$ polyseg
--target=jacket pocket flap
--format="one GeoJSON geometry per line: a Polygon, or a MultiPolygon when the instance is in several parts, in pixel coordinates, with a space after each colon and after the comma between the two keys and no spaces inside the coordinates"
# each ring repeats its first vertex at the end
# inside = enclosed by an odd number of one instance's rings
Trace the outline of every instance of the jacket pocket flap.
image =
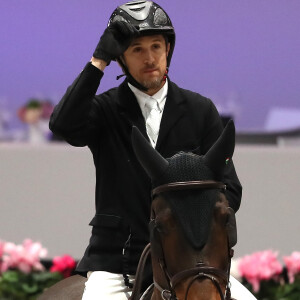
{"type": "Polygon", "coordinates": [[[108,227],[113,228],[119,228],[122,222],[122,218],[118,216],[112,215],[100,214],[96,214],[89,224],[91,226],[108,227]]]}

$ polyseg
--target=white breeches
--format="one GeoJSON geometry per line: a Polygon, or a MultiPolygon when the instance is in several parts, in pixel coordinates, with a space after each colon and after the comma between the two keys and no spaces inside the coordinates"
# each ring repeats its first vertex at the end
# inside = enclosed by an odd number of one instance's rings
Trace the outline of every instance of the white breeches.
{"type": "Polygon", "coordinates": [[[247,288],[243,285],[236,279],[232,276],[230,276],[231,288],[231,294],[232,298],[239,300],[257,300],[247,288]]]}
{"type": "MultiPolygon", "coordinates": [[[[88,279],[85,284],[85,289],[83,295],[82,300],[126,300],[130,297],[132,290],[125,286],[124,280],[122,274],[116,274],[103,271],[95,271],[93,272],[88,272],[88,279]]],[[[134,276],[129,276],[130,283],[134,283],[134,276]]]]}
{"type": "MultiPolygon", "coordinates": [[[[85,284],[85,289],[83,295],[82,300],[109,300],[128,300],[131,294],[132,290],[125,286],[123,276],[122,274],[116,274],[103,271],[97,271],[93,272],[88,272],[88,279],[85,284]]],[[[231,294],[234,299],[241,300],[256,300],[256,298],[237,280],[232,276],[230,276],[231,288],[231,294]]],[[[134,276],[129,276],[130,282],[134,284],[134,276]]]]}

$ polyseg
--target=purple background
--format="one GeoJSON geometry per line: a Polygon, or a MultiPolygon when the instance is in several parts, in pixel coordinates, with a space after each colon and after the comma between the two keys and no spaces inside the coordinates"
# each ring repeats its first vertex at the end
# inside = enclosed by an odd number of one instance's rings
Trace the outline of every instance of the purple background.
{"type": "MultiPolygon", "coordinates": [[[[273,107],[300,110],[300,0],[251,0],[247,1],[231,0],[188,1],[170,0],[157,1],[168,13],[176,30],[177,40],[170,70],[170,78],[182,87],[195,91],[212,98],[221,113],[233,113],[238,131],[264,130],[268,114],[273,107]]],[[[15,111],[31,97],[49,98],[56,104],[66,89],[90,58],[113,10],[124,1],[76,0],[53,0],[49,1],[33,0],[0,0],[0,109],[9,109],[18,123],[15,111]]],[[[101,92],[120,83],[114,78],[121,73],[117,65],[113,63],[106,69],[101,92]]]]}

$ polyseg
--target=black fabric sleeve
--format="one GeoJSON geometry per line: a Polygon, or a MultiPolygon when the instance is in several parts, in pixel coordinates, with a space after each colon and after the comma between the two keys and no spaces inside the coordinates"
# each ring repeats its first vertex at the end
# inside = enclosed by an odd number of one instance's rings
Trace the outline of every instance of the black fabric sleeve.
{"type": "Polygon", "coordinates": [[[68,89],[60,101],[55,107],[50,119],[49,126],[50,130],[55,134],[61,137],[74,146],[85,146],[87,143],[90,135],[92,134],[90,117],[94,98],[100,83],[100,81],[103,76],[103,72],[90,63],[88,63],[83,70],[68,89]]]}

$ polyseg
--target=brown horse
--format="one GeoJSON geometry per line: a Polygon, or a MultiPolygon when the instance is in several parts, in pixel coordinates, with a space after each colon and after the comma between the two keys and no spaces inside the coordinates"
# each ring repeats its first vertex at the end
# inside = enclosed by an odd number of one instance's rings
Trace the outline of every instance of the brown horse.
{"type": "MultiPolygon", "coordinates": [[[[222,182],[215,180],[221,178],[229,158],[233,156],[234,144],[234,123],[230,122],[219,139],[205,156],[199,156],[194,153],[179,153],[169,159],[165,160],[148,144],[137,130],[133,133],[133,144],[138,158],[152,180],[153,184],[150,229],[151,253],[154,283],[152,287],[143,295],[142,299],[163,300],[216,300],[231,299],[229,279],[231,258],[233,254],[232,248],[236,243],[236,227],[234,211],[229,207],[228,202],[223,192],[226,187],[222,182]]],[[[139,285],[138,277],[131,299],[136,300],[140,299],[138,291],[139,285]]],[[[137,278],[141,272],[139,267],[137,278]]]]}
{"type": "MultiPolygon", "coordinates": [[[[152,207],[152,219],[150,223],[151,237],[151,253],[154,283],[144,295],[142,299],[136,290],[139,286],[135,286],[131,300],[143,299],[146,300],[176,299],[181,300],[187,299],[192,300],[201,300],[230,299],[230,292],[228,284],[230,267],[230,260],[232,252],[229,246],[229,235],[235,235],[235,224],[232,210],[228,208],[228,204],[224,195],[221,193],[213,210],[213,217],[209,232],[209,236],[205,245],[200,251],[191,246],[182,230],[179,222],[166,199],[160,195],[153,200],[152,207]]],[[[138,277],[136,281],[138,284],[138,277]]]]}
{"type": "MultiPolygon", "coordinates": [[[[234,211],[229,207],[225,196],[223,192],[226,187],[219,179],[221,178],[228,159],[232,157],[234,149],[234,124],[230,122],[219,139],[205,156],[181,152],[168,159],[164,159],[145,139],[137,129],[133,128],[133,146],[139,160],[152,180],[153,184],[150,229],[150,246],[146,247],[139,264],[131,300],[231,300],[229,279],[230,263],[233,253],[232,248],[236,242],[236,228],[234,211]],[[140,293],[141,281],[143,268],[147,255],[151,252],[153,275],[154,282],[142,296],[140,293]]],[[[76,275],[63,281],[49,288],[38,300],[57,299],[81,299],[84,287],[85,278],[76,275]]]]}

